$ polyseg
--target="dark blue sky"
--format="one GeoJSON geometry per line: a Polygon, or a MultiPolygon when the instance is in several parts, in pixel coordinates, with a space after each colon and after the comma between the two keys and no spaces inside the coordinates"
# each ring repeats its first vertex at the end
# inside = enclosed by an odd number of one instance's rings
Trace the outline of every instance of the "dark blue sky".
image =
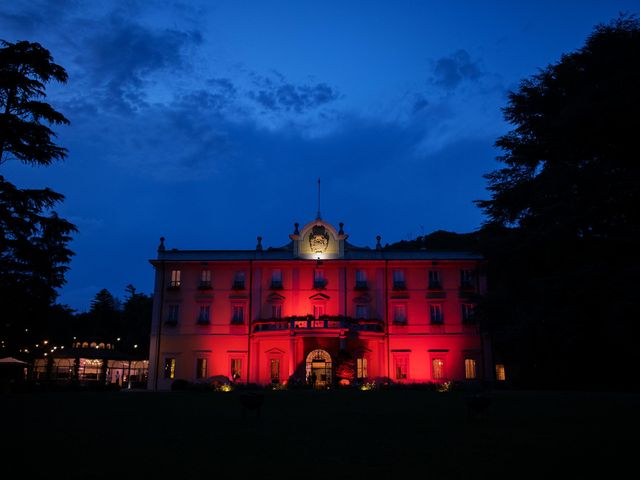
{"type": "Polygon", "coordinates": [[[4,2],[0,9],[0,39],[40,41],[71,74],[67,85],[49,87],[49,101],[69,118],[73,125],[58,129],[59,142],[70,150],[67,161],[44,169],[8,163],[1,173],[20,186],[50,186],[68,197],[57,211],[80,228],[71,246],[76,253],[60,301],[83,311],[99,288],[107,288],[120,297],[129,282],[150,293],[154,276],[147,259],[154,256],[159,236],[166,235],[168,248],[254,248],[256,235],[263,235],[265,246],[285,244],[296,220],[303,224],[315,217],[317,176],[323,179],[323,217],[333,223],[343,221],[353,243],[372,246],[378,233],[385,244],[439,229],[470,231],[480,226],[483,217],[472,201],[486,196],[483,174],[497,167],[494,140],[508,128],[500,116],[509,90],[517,87],[519,81],[581,46],[595,24],[609,21],[621,11],[638,12],[637,1],[469,2],[402,1],[386,2],[285,2],[33,1],[4,2]]]}

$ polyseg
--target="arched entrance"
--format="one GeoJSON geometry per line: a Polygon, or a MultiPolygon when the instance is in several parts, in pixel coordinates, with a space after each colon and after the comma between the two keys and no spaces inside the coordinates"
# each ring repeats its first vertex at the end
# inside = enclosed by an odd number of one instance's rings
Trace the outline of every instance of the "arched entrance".
{"type": "Polygon", "coordinates": [[[317,349],[312,351],[307,355],[306,362],[306,369],[307,381],[316,388],[324,388],[331,385],[332,379],[332,362],[331,357],[325,350],[317,349]]]}

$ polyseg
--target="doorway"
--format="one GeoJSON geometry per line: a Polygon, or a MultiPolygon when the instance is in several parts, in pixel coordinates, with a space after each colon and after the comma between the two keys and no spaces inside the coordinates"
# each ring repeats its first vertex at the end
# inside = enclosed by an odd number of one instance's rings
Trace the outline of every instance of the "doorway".
{"type": "Polygon", "coordinates": [[[317,349],[309,353],[306,360],[306,368],[307,382],[315,388],[326,388],[332,385],[332,362],[331,357],[325,350],[317,349]]]}

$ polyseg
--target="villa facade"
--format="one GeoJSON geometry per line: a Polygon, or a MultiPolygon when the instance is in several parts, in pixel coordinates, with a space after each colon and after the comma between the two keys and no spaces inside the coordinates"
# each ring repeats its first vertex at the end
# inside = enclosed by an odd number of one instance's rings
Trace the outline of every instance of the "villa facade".
{"type": "Polygon", "coordinates": [[[395,250],[381,245],[379,236],[375,248],[353,246],[348,242],[341,223],[338,229],[319,218],[301,228],[296,224],[289,243],[279,248],[263,248],[260,236],[255,250],[187,250],[167,249],[162,238],[157,258],[150,261],[155,269],[154,309],[151,336],[148,384],[150,389],[168,389],[175,378],[198,382],[217,376],[226,376],[234,381],[263,384],[284,383],[293,380],[312,383],[317,387],[327,387],[339,382],[361,382],[383,377],[395,382],[442,382],[452,380],[476,380],[489,378],[492,368],[488,361],[488,346],[479,331],[473,315],[476,298],[485,288],[481,256],[472,253],[395,250]]]}

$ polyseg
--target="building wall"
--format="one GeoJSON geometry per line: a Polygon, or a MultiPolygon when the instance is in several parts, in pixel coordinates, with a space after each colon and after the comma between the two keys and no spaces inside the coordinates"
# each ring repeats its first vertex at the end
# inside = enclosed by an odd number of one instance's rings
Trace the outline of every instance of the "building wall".
{"type": "Polygon", "coordinates": [[[207,358],[207,376],[222,375],[231,376],[231,359],[242,359],[242,373],[238,381],[270,383],[271,360],[279,361],[281,381],[303,370],[307,354],[315,347],[324,347],[334,357],[341,348],[367,357],[368,377],[389,377],[395,381],[395,359],[407,358],[407,378],[399,381],[464,380],[464,358],[477,359],[477,377],[482,376],[482,341],[475,327],[463,324],[462,303],[473,304],[469,292],[460,289],[460,269],[468,269],[476,272],[472,294],[484,291],[484,279],[478,273],[478,261],[376,260],[298,260],[156,262],[156,280],[149,374],[150,388],[167,389],[173,380],[164,378],[164,359],[176,358],[174,377],[195,381],[197,358],[207,358]],[[321,305],[328,316],[356,317],[359,305],[367,308],[366,317],[383,321],[383,331],[348,331],[328,328],[250,332],[250,325],[272,318],[274,305],[281,305],[281,317],[314,315],[314,306],[321,305]],[[432,325],[429,313],[432,304],[440,305],[443,316],[443,325],[432,325]],[[429,289],[429,270],[439,270],[442,288],[436,291],[429,289]],[[394,308],[402,304],[406,310],[406,324],[394,324],[394,308]],[[433,358],[443,359],[444,378],[433,379],[433,358]],[[201,306],[210,306],[210,323],[202,326],[197,321],[201,306]],[[175,327],[166,323],[171,305],[179,305],[179,318],[175,327]],[[232,325],[234,306],[244,306],[244,324],[232,325]],[[199,289],[202,270],[211,270],[211,289],[199,289]],[[282,289],[273,289],[271,283],[273,269],[282,270],[282,289]],[[406,289],[394,290],[395,270],[403,270],[406,289]],[[357,270],[366,272],[367,289],[355,289],[357,270]],[[314,273],[322,269],[327,285],[321,289],[314,288],[314,273]],[[237,272],[245,272],[245,289],[232,289],[237,272]],[[180,270],[180,287],[173,289],[169,288],[172,270],[180,270]]]}

